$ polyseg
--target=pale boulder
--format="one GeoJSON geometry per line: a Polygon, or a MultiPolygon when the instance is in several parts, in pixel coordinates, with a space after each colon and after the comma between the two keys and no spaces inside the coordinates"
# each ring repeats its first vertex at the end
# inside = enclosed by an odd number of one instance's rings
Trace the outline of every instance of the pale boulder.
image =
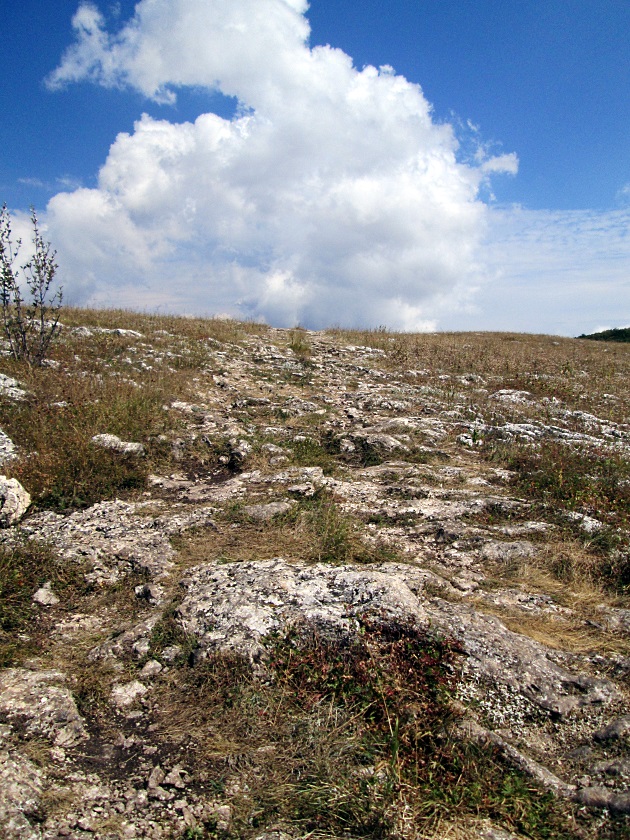
{"type": "Polygon", "coordinates": [[[0,476],[0,527],[7,528],[19,522],[26,512],[30,505],[31,499],[30,495],[16,479],[9,479],[5,476],[0,476]]]}

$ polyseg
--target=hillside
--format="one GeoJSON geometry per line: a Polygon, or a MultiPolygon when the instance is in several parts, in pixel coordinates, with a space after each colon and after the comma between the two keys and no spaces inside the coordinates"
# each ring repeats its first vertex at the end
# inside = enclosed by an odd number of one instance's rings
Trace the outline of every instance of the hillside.
{"type": "Polygon", "coordinates": [[[630,702],[630,465],[630,352],[627,346],[510,333],[402,335],[385,332],[278,330],[260,324],[67,309],[49,364],[39,370],[0,357],[0,456],[3,460],[0,571],[0,824],[6,840],[169,838],[180,840],[383,838],[390,840],[512,840],[516,838],[620,838],[630,836],[630,702]]]}

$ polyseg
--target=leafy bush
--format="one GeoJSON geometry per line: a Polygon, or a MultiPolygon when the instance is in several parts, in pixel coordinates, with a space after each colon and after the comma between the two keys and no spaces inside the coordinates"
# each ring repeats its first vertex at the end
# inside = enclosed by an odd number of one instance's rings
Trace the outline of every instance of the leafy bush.
{"type": "Polygon", "coordinates": [[[5,203],[0,212],[0,303],[2,308],[3,330],[13,357],[36,366],[41,366],[48,352],[50,343],[58,331],[62,294],[61,288],[54,290],[55,273],[58,267],[55,261],[56,253],[41,235],[35,210],[31,208],[31,219],[33,230],[33,256],[20,268],[15,268],[22,244],[20,239],[13,244],[10,217],[5,203]],[[24,284],[28,292],[28,299],[24,298],[22,288],[24,284]]]}

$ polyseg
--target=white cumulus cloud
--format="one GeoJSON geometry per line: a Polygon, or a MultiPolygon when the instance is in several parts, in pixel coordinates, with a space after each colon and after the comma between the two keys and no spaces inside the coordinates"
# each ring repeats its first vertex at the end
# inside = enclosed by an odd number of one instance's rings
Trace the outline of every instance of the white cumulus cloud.
{"type": "Polygon", "coordinates": [[[478,253],[486,227],[487,208],[478,197],[480,186],[496,172],[516,173],[516,155],[482,156],[472,164],[458,160],[458,144],[452,126],[435,122],[422,89],[386,67],[356,69],[349,55],[328,46],[310,46],[306,0],[140,0],[132,19],[113,33],[96,5],[82,3],[73,19],[76,39],[46,83],[53,89],[84,79],[110,87],[131,88],[160,103],[174,102],[179,87],[198,86],[235,98],[239,106],[230,120],[208,112],[181,124],[141,115],[130,134],[118,134],[99,173],[96,188],[57,194],[48,204],[47,221],[64,266],[68,290],[78,303],[111,303],[184,312],[222,312],[265,319],[280,325],[386,325],[406,329],[427,328],[448,309],[465,305],[482,274],[478,253]]]}

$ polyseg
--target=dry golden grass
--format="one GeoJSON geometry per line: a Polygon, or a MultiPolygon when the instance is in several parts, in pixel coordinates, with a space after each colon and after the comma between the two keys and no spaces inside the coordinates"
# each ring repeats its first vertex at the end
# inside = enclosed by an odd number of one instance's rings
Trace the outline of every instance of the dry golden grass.
{"type": "Polygon", "coordinates": [[[403,375],[408,370],[428,370],[427,382],[440,375],[459,376],[470,374],[481,377],[492,391],[507,388],[530,391],[537,398],[554,396],[565,401],[570,408],[602,413],[603,418],[625,423],[630,415],[630,394],[625,384],[630,380],[630,345],[610,342],[597,342],[542,335],[503,333],[440,333],[418,334],[392,333],[383,330],[369,331],[333,330],[332,334],[340,341],[379,348],[386,352],[386,357],[373,359],[374,366],[385,366],[403,375]],[[606,398],[605,394],[612,394],[615,399],[606,398]]]}
{"type": "Polygon", "coordinates": [[[630,654],[630,641],[602,625],[602,607],[630,607],[630,596],[610,593],[602,584],[599,566],[601,560],[586,548],[584,544],[571,537],[540,543],[535,557],[487,569],[486,585],[492,590],[509,586],[530,593],[539,593],[551,596],[559,611],[533,614],[517,607],[492,605],[484,598],[475,599],[479,610],[498,616],[512,631],[525,635],[550,647],[575,653],[630,654]]]}
{"type": "Polygon", "coordinates": [[[209,338],[222,343],[238,343],[245,335],[264,335],[268,329],[267,325],[251,321],[241,322],[229,318],[177,316],[135,312],[130,310],[116,309],[89,309],[64,307],[61,320],[63,325],[70,327],[86,326],[107,329],[116,329],[133,330],[152,337],[159,331],[164,331],[187,340],[202,341],[209,338]]]}

